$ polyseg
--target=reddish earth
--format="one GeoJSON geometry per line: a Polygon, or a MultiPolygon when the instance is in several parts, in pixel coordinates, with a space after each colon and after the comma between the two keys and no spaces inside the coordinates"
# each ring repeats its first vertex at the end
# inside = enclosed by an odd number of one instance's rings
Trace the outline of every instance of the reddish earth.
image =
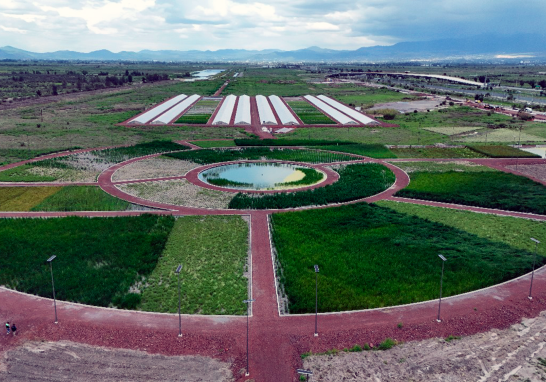
{"type": "MultiPolygon", "coordinates": [[[[135,312],[93,307],[61,302],[57,303],[59,324],[54,324],[53,301],[0,288],[0,320],[16,321],[19,329],[19,337],[0,335],[0,351],[11,349],[28,340],[71,341],[93,345],[140,350],[155,354],[174,355],[194,354],[208,356],[230,363],[232,371],[238,381],[297,381],[295,369],[303,365],[299,354],[310,351],[317,352],[367,343],[376,344],[389,337],[403,342],[452,335],[469,335],[497,328],[506,328],[526,317],[535,317],[546,308],[546,266],[535,272],[532,301],[528,299],[530,276],[526,276],[487,289],[444,299],[442,303],[442,323],[436,322],[437,301],[382,309],[318,315],[318,337],[313,337],[315,315],[279,315],[268,224],[269,211],[220,211],[155,204],[151,206],[168,209],[152,213],[201,215],[210,214],[246,214],[251,216],[251,254],[252,276],[251,295],[253,299],[250,328],[249,378],[243,376],[246,365],[246,317],[184,315],[182,319],[183,337],[178,339],[178,320],[176,315],[135,312]],[[404,328],[397,328],[401,321],[404,328]]],[[[378,160],[371,161],[385,164],[395,172],[396,182],[389,190],[364,200],[370,202],[385,199],[408,201],[393,197],[393,193],[410,183],[407,174],[394,165],[378,160]]],[[[141,211],[122,212],[30,213],[1,213],[2,217],[18,216],[23,217],[79,215],[84,216],[137,216],[141,211]]],[[[110,179],[115,169],[142,158],[136,158],[110,168],[100,175],[98,183],[106,191],[114,195],[119,193],[110,179]]],[[[454,205],[441,205],[446,207],[527,218],[546,220],[543,216],[454,205]]],[[[474,160],[492,167],[504,168],[507,164],[501,160],[481,160],[474,160]]],[[[135,198],[134,202],[147,205],[152,203],[135,198]]],[[[411,203],[422,203],[411,199],[411,203]]]]}

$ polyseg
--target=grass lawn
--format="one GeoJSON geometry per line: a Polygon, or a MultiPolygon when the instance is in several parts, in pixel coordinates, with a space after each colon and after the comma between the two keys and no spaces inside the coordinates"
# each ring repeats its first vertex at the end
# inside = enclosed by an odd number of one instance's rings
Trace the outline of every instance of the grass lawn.
{"type": "Polygon", "coordinates": [[[538,155],[509,146],[491,145],[485,146],[481,146],[474,145],[469,148],[478,153],[481,153],[489,157],[496,158],[512,158],[516,157],[525,158],[540,158],[540,155],[538,155]]]}
{"type": "Polygon", "coordinates": [[[524,177],[498,171],[494,172],[437,172],[412,172],[410,185],[396,193],[397,196],[451,203],[531,213],[546,214],[546,187],[529,179],[524,177]]]}
{"type": "Polygon", "coordinates": [[[248,225],[240,216],[188,216],[178,218],[170,235],[166,246],[157,266],[148,279],[148,286],[143,290],[141,309],[147,311],[175,313],[178,307],[178,291],[177,276],[174,272],[179,263],[183,265],[181,273],[181,287],[182,295],[181,312],[189,314],[211,314],[240,315],[246,313],[246,306],[241,302],[248,297],[247,261],[248,255],[248,225]]]}
{"type": "Polygon", "coordinates": [[[62,188],[57,192],[46,198],[36,205],[31,208],[32,211],[124,211],[131,205],[126,201],[114,197],[106,193],[98,187],[92,186],[68,186],[62,188]]]}
{"type": "MultiPolygon", "coordinates": [[[[424,301],[438,298],[441,267],[439,252],[449,259],[446,264],[444,278],[444,296],[454,295],[496,284],[531,270],[533,258],[532,253],[480,237],[458,229],[417,217],[399,213],[387,208],[362,203],[338,208],[274,214],[272,218],[273,239],[282,271],[277,274],[286,291],[290,313],[313,313],[315,306],[315,276],[313,265],[319,264],[318,289],[319,311],[324,312],[373,308],[424,301]]],[[[537,263],[542,264],[546,259],[540,256],[537,263]]]]}
{"type": "Polygon", "coordinates": [[[207,123],[211,116],[211,114],[195,114],[187,115],[187,114],[182,116],[174,123],[189,124],[200,124],[204,125],[207,123]]]}
{"type": "Polygon", "coordinates": [[[165,245],[169,233],[174,223],[174,218],[147,215],[136,217],[102,218],[85,218],[75,217],[40,219],[0,219],[0,252],[10,254],[0,257],[0,284],[21,291],[45,297],[52,298],[50,269],[45,260],[53,255],[57,256],[53,264],[57,299],[101,306],[114,306],[126,308],[135,308],[140,302],[140,290],[146,283],[146,278],[154,270],[165,245]]]}
{"type": "Polygon", "coordinates": [[[409,161],[407,162],[396,162],[395,165],[408,173],[423,172],[435,173],[454,172],[498,172],[498,170],[485,166],[463,161],[451,162],[413,162],[409,161]]]}
{"type": "Polygon", "coordinates": [[[44,200],[61,190],[61,187],[0,187],[0,211],[30,211],[35,205],[39,204],[44,200]]]}
{"type": "MultiPolygon", "coordinates": [[[[541,238],[546,239],[546,222],[535,221],[526,219],[475,213],[469,211],[455,210],[437,207],[419,205],[407,203],[400,203],[389,201],[381,201],[376,203],[379,206],[392,209],[398,212],[415,216],[462,230],[491,241],[503,243],[519,249],[534,252],[535,244],[529,239],[532,237],[542,240],[541,238]]],[[[546,257],[546,246],[537,246],[538,253],[542,256],[546,257]]]]}
{"type": "Polygon", "coordinates": [[[50,182],[55,181],[58,177],[56,176],[40,174],[35,172],[35,166],[28,164],[19,166],[0,172],[0,182],[50,182]]]}
{"type": "Polygon", "coordinates": [[[192,141],[193,144],[203,148],[228,147],[235,147],[236,145],[234,141],[235,140],[217,140],[215,141],[192,141]]]}

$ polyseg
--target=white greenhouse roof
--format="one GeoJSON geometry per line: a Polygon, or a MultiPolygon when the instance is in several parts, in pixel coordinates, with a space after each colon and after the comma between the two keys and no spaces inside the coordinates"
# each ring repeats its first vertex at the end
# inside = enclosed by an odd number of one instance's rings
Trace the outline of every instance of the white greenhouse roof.
{"type": "Polygon", "coordinates": [[[202,96],[194,94],[173,107],[155,119],[150,123],[155,124],[167,124],[174,120],[175,118],[196,101],[202,96]]]}
{"type": "Polygon", "coordinates": [[[262,124],[277,125],[277,121],[269,103],[266,97],[261,95],[257,95],[256,100],[261,125],[262,124]]]}
{"type": "Polygon", "coordinates": [[[319,95],[318,98],[333,107],[346,114],[352,118],[364,124],[378,123],[378,122],[351,108],[333,99],[323,95],[319,95]]]}
{"type": "Polygon", "coordinates": [[[250,125],[251,123],[250,101],[250,97],[246,95],[241,95],[239,99],[237,110],[235,118],[235,124],[246,124],[250,125]]]}
{"type": "Polygon", "coordinates": [[[283,125],[299,125],[297,120],[291,112],[283,101],[276,95],[271,95],[269,98],[280,120],[283,125]]]}
{"type": "Polygon", "coordinates": [[[306,99],[318,108],[333,118],[337,121],[342,124],[356,124],[356,122],[344,114],[330,106],[324,102],[313,96],[307,95],[303,97],[306,99]]]}
{"type": "Polygon", "coordinates": [[[215,125],[219,124],[222,125],[227,125],[230,123],[234,108],[237,97],[233,95],[230,95],[226,97],[214,119],[212,124],[215,125]]]}
{"type": "Polygon", "coordinates": [[[151,109],[139,116],[131,120],[129,123],[135,123],[144,124],[150,121],[155,118],[168,109],[173,106],[180,102],[188,96],[181,94],[151,109]]]}

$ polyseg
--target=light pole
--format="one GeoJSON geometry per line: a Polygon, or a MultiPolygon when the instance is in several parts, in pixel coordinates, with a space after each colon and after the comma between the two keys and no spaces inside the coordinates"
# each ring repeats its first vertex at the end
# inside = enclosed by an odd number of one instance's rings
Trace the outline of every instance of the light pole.
{"type": "Polygon", "coordinates": [[[52,286],[54,301],[55,320],[55,324],[57,324],[58,323],[56,307],[56,300],[55,291],[53,274],[52,267],[52,261],[57,257],[54,255],[47,259],[48,264],[49,262],[50,267],[52,282],[52,286]]]}
{"type": "Polygon", "coordinates": [[[440,316],[441,308],[442,290],[443,283],[444,265],[445,261],[447,260],[443,255],[439,254],[438,256],[442,261],[442,269],[441,278],[440,289],[439,304],[438,311],[437,322],[441,322],[440,316]]]}
{"type": "Polygon", "coordinates": [[[178,337],[182,337],[181,324],[181,296],[180,279],[180,275],[182,267],[182,266],[180,263],[175,271],[175,272],[178,276],[178,305],[179,325],[179,332],[178,337]]]}
{"type": "Polygon", "coordinates": [[[530,238],[534,243],[535,241],[535,250],[533,260],[533,267],[531,280],[529,294],[528,298],[531,300],[532,300],[532,290],[534,275],[535,263],[537,251],[538,243],[539,245],[540,241],[534,238],[530,238]]]}
{"type": "Polygon", "coordinates": [[[314,336],[317,337],[318,335],[318,331],[317,327],[318,323],[318,279],[319,267],[318,265],[314,265],[314,268],[316,276],[316,295],[315,314],[315,329],[314,336]]]}
{"type": "Polygon", "coordinates": [[[246,339],[247,339],[246,343],[247,353],[246,371],[245,376],[249,376],[250,375],[249,370],[249,304],[256,300],[252,299],[247,299],[242,302],[247,304],[247,334],[246,339]]]}

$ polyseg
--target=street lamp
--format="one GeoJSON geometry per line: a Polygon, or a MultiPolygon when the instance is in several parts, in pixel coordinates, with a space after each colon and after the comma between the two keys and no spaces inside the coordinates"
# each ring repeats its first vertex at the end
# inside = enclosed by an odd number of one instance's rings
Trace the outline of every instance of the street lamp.
{"type": "Polygon", "coordinates": [[[249,304],[256,300],[253,299],[247,299],[242,302],[247,304],[247,339],[246,344],[247,350],[247,354],[246,371],[245,376],[249,376],[250,375],[249,370],[249,304]]]}
{"type": "Polygon", "coordinates": [[[442,269],[441,278],[440,289],[439,304],[438,311],[437,322],[441,322],[440,315],[441,308],[442,290],[443,283],[444,265],[445,261],[447,260],[443,255],[439,254],[439,257],[442,261],[442,269]]]}
{"type": "Polygon", "coordinates": [[[56,306],[56,300],[55,291],[53,274],[52,267],[52,261],[57,257],[54,255],[47,259],[48,264],[49,262],[50,267],[52,282],[52,286],[54,301],[55,320],[55,324],[59,323],[58,322],[56,306]]]}
{"type": "Polygon", "coordinates": [[[318,335],[317,324],[318,326],[318,279],[319,267],[318,265],[314,265],[314,268],[316,276],[316,295],[315,314],[315,329],[314,336],[317,337],[318,335]]]}
{"type": "Polygon", "coordinates": [[[533,267],[531,280],[529,294],[528,298],[531,300],[532,300],[532,290],[534,275],[535,263],[537,251],[538,243],[539,245],[540,241],[534,238],[530,238],[534,243],[535,241],[535,250],[533,260],[533,267]]]}
{"type": "Polygon", "coordinates": [[[180,263],[175,271],[175,272],[178,276],[178,305],[179,325],[179,332],[178,337],[182,337],[181,324],[181,296],[180,279],[180,275],[182,267],[182,266],[180,263]]]}

